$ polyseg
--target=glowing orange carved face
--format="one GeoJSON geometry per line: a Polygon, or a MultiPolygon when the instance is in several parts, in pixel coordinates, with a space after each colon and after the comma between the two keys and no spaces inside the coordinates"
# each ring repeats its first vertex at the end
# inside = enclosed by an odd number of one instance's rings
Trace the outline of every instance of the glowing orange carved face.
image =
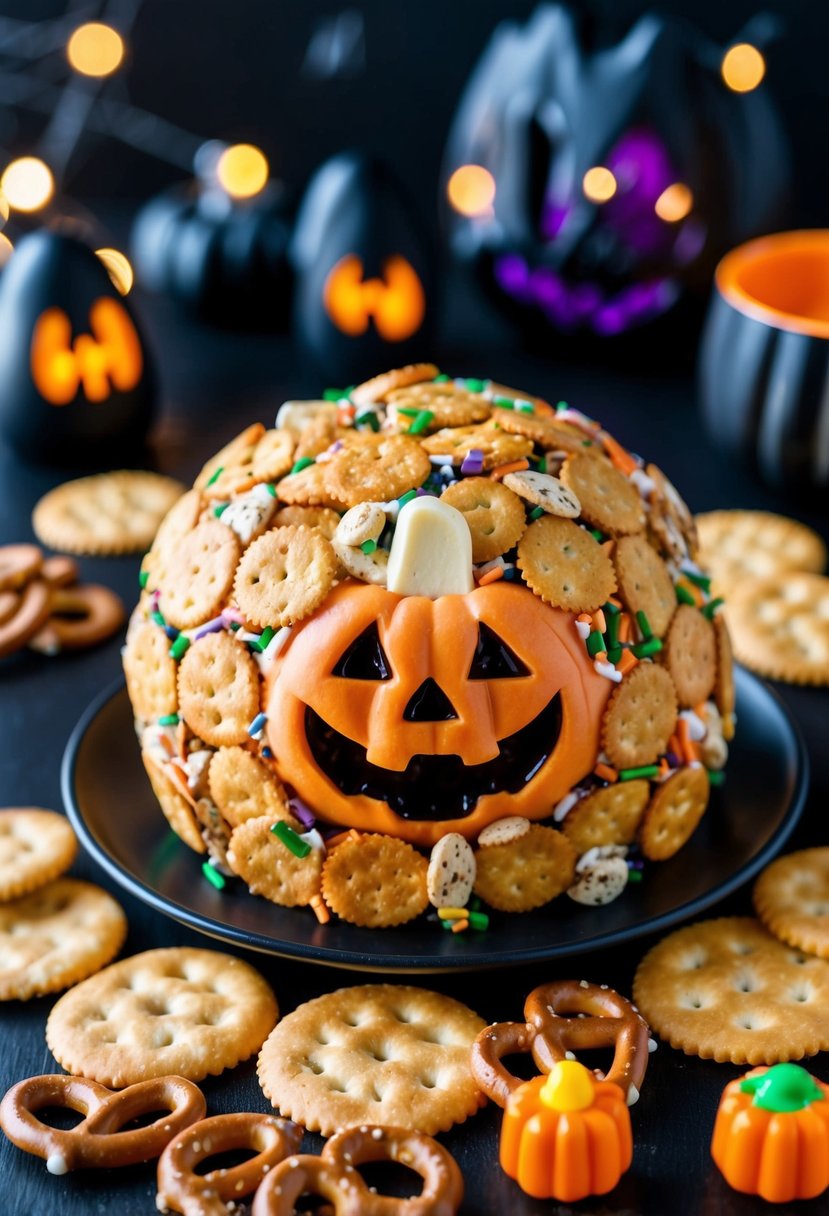
{"type": "Polygon", "coordinates": [[[349,254],[338,261],[327,276],[324,288],[324,306],[334,325],[347,336],[357,337],[365,333],[372,318],[379,336],[389,342],[400,342],[412,336],[422,326],[426,306],[424,290],[417,274],[405,257],[394,255],[384,260],[382,278],[363,279],[363,262],[355,254],[349,254]]]}
{"type": "Polygon", "coordinates": [[[472,838],[493,820],[516,813],[536,820],[548,816],[554,804],[594,766],[599,746],[600,722],[611,685],[595,673],[570,615],[551,608],[523,587],[502,583],[436,599],[398,595],[378,587],[347,581],[336,588],[319,611],[296,628],[268,678],[268,738],[281,775],[322,817],[357,829],[386,832],[427,847],[451,830],[472,838]]]}
{"type": "Polygon", "coordinates": [[[66,313],[58,307],[48,308],[39,316],[33,329],[30,354],[32,377],[35,387],[46,401],[57,406],[68,405],[81,389],[89,402],[104,402],[114,390],[127,392],[138,386],[143,370],[143,357],[140,341],[128,313],[116,299],[102,297],[94,301],[90,309],[89,321],[91,334],[79,334],[72,342],[72,325],[66,313]]]}

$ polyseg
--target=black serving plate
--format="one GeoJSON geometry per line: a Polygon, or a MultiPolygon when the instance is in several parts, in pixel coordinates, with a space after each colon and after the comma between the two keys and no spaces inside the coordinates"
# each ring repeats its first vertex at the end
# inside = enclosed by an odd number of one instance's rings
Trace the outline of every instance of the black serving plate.
{"type": "Polygon", "coordinates": [[[70,738],[63,761],[62,788],[68,815],[85,847],[118,883],[154,908],[210,936],[256,950],[349,969],[398,972],[474,969],[562,957],[617,944],[696,915],[746,882],[780,850],[800,815],[807,787],[807,756],[798,730],[778,696],[754,676],[737,669],[738,730],[731,749],[725,784],[713,790],[711,804],[697,832],[679,854],[666,863],[647,866],[642,883],[629,885],[621,897],[606,907],[587,908],[564,897],[537,911],[520,915],[492,914],[488,932],[452,935],[425,917],[394,929],[366,930],[335,920],[320,926],[309,909],[285,909],[250,894],[241,882],[232,880],[219,892],[201,874],[202,861],[169,830],[144,773],[134,732],[131,707],[123,684],[107,691],[89,707],[70,738]]]}

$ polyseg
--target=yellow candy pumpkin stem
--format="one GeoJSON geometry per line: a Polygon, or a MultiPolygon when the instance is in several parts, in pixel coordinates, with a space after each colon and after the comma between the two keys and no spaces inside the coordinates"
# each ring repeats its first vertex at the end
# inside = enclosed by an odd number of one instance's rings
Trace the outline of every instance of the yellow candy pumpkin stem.
{"type": "Polygon", "coordinates": [[[539,1099],[545,1107],[560,1112],[567,1112],[585,1109],[593,1105],[595,1083],[591,1074],[587,1068],[576,1061],[566,1060],[556,1063],[539,1092],[539,1099]]]}

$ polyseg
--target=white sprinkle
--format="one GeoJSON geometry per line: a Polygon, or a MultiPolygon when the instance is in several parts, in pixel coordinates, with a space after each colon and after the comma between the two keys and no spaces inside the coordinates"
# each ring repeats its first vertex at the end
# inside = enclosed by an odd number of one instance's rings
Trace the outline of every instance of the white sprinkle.
{"type": "Polygon", "coordinates": [[[594,663],[594,668],[598,674],[615,683],[620,683],[622,680],[622,673],[618,671],[614,666],[607,662],[602,662],[597,659],[594,663]]]}
{"type": "Polygon", "coordinates": [[[658,1047],[657,1041],[655,1039],[649,1038],[648,1043],[648,1052],[652,1053],[656,1051],[658,1047]]]}
{"type": "Polygon", "coordinates": [[[579,795],[575,791],[571,791],[554,807],[553,817],[556,822],[561,822],[579,799],[579,795]]]}
{"type": "Polygon", "coordinates": [[[631,1106],[639,1100],[640,1093],[637,1087],[631,1083],[628,1090],[627,1101],[627,1105],[631,1106]]]}
{"type": "Polygon", "coordinates": [[[46,1167],[48,1172],[54,1175],[59,1176],[65,1175],[68,1171],[68,1166],[66,1161],[62,1154],[58,1153],[54,1153],[49,1155],[46,1162],[46,1167]]]}
{"type": "Polygon", "coordinates": [[[580,621],[576,620],[574,623],[577,631],[581,640],[586,642],[587,639],[591,631],[591,623],[587,621],[580,621]]]}
{"type": "Polygon", "coordinates": [[[706,736],[706,727],[704,721],[692,710],[688,709],[682,711],[679,715],[680,718],[688,722],[690,737],[692,741],[697,742],[701,741],[706,736]]]}
{"type": "Polygon", "coordinates": [[[573,1061],[577,1058],[572,1051],[567,1050],[565,1053],[565,1059],[573,1061]]]}
{"type": "Polygon", "coordinates": [[[642,498],[648,500],[656,489],[656,483],[641,469],[636,469],[630,474],[629,479],[637,488],[642,498]]]}
{"type": "MultiPolygon", "coordinates": [[[[371,1132],[371,1138],[378,1141],[383,1139],[383,1129],[380,1127],[374,1127],[371,1132]]],[[[491,1037],[495,1038],[495,1034],[491,1037]]]]}

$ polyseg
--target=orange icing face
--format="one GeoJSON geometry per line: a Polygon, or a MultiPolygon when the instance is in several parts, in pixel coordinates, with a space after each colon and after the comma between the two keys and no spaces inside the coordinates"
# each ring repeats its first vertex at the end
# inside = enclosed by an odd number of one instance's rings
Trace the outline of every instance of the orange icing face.
{"type": "Polygon", "coordinates": [[[281,775],[321,817],[356,829],[388,833],[428,848],[449,831],[473,838],[489,823],[508,814],[540,819],[594,766],[599,747],[600,722],[612,684],[596,674],[570,614],[549,607],[524,587],[500,582],[460,595],[404,596],[350,580],[337,587],[315,614],[296,627],[268,677],[267,734],[281,775]]]}

